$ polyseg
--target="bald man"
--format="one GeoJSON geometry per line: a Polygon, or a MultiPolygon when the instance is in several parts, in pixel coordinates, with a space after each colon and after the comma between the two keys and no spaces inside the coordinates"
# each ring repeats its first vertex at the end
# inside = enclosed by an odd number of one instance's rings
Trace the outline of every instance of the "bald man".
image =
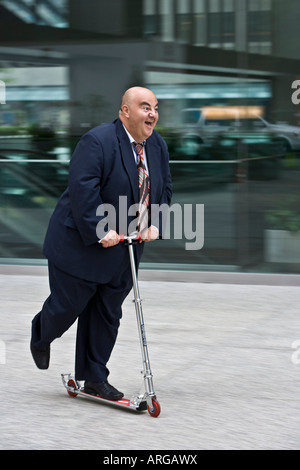
{"type": "Polygon", "coordinates": [[[158,100],[151,90],[141,87],[132,87],[125,92],[122,98],[118,119],[111,123],[98,126],[83,135],[75,150],[70,163],[68,187],[59,200],[50,220],[44,243],[44,254],[48,261],[50,293],[39,312],[32,320],[31,352],[37,368],[48,369],[50,359],[50,344],[64,333],[78,318],[76,344],[75,379],[84,382],[85,391],[112,400],[121,399],[124,395],[108,382],[109,371],[107,365],[115,343],[122,314],[122,305],[132,286],[132,282],[128,250],[120,240],[120,219],[124,230],[124,216],[126,220],[126,232],[135,225],[141,236],[142,242],[134,246],[137,268],[143,252],[144,242],[152,241],[163,235],[163,228],[159,219],[153,215],[151,208],[170,204],[172,192],[168,150],[165,142],[154,129],[158,120],[158,100]],[[108,223],[100,208],[114,207],[115,220],[108,223]],[[131,208],[138,208],[138,212],[134,214],[131,208]]]}

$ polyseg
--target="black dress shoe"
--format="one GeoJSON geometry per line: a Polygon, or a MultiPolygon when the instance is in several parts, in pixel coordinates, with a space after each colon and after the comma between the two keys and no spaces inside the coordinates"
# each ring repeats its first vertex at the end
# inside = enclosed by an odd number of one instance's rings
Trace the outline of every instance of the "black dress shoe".
{"type": "Polygon", "coordinates": [[[87,393],[94,395],[98,395],[103,398],[110,400],[120,400],[124,395],[124,394],[116,389],[106,381],[102,382],[93,382],[85,381],[84,390],[87,393]]]}
{"type": "Polygon", "coordinates": [[[50,344],[49,344],[45,347],[47,348],[42,350],[37,348],[31,343],[30,346],[32,356],[36,365],[39,369],[48,369],[50,360],[50,344]]]}

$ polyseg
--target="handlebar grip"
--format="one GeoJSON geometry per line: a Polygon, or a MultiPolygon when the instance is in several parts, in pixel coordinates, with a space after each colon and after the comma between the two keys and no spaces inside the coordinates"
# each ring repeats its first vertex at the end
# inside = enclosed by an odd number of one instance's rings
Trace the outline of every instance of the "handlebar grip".
{"type": "Polygon", "coordinates": [[[131,236],[125,236],[124,234],[120,234],[119,237],[120,242],[122,242],[127,241],[131,239],[133,242],[137,242],[141,240],[142,238],[141,239],[141,235],[139,232],[136,237],[132,238],[131,236]]]}

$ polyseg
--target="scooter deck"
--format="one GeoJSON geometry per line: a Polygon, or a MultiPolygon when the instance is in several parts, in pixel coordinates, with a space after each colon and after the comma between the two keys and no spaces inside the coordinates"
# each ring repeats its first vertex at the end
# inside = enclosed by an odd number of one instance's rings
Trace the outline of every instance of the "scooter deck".
{"type": "MultiPolygon", "coordinates": [[[[111,405],[119,406],[124,407],[137,411],[147,411],[147,404],[146,400],[138,399],[134,401],[124,398],[117,400],[110,400],[102,397],[98,395],[92,394],[85,392],[83,387],[79,387],[76,383],[74,379],[69,378],[67,382],[64,377],[66,375],[62,373],[62,380],[65,387],[70,397],[77,397],[77,395],[103,403],[111,405]]],[[[69,374],[65,374],[69,376],[69,374]]]]}
{"type": "Polygon", "coordinates": [[[100,402],[111,405],[126,407],[136,411],[146,411],[147,409],[147,405],[146,401],[142,401],[139,405],[136,405],[129,400],[130,399],[123,398],[119,400],[112,400],[106,399],[98,395],[94,395],[86,392],[81,389],[74,392],[81,396],[85,398],[87,398],[100,402]]]}

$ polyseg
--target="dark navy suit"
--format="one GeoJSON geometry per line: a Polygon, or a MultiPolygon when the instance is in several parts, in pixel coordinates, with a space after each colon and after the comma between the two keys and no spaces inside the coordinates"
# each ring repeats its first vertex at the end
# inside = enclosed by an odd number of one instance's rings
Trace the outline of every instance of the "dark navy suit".
{"type": "MultiPolygon", "coordinates": [[[[122,243],[110,248],[103,248],[99,241],[96,229],[102,217],[97,214],[97,208],[105,204],[110,204],[115,208],[116,220],[115,230],[119,233],[119,224],[120,216],[124,220],[124,200],[127,205],[126,209],[138,203],[138,175],[131,145],[120,119],[111,123],[98,126],[85,134],[78,143],[70,162],[68,187],[59,200],[50,221],[44,244],[44,253],[49,263],[49,279],[51,294],[45,302],[42,310],[32,321],[32,340],[34,345],[41,348],[63,334],[78,318],[75,376],[77,380],[103,381],[107,379],[108,371],[106,366],[115,342],[122,312],[121,306],[132,286],[128,249],[122,243]],[[120,209],[120,196],[124,198],[120,209]]],[[[155,130],[146,142],[147,161],[150,177],[150,204],[170,204],[172,190],[167,145],[155,130]]],[[[143,249],[143,243],[135,245],[135,258],[138,266],[143,249]]],[[[132,215],[128,219],[128,224],[136,217],[132,215]]]]}

